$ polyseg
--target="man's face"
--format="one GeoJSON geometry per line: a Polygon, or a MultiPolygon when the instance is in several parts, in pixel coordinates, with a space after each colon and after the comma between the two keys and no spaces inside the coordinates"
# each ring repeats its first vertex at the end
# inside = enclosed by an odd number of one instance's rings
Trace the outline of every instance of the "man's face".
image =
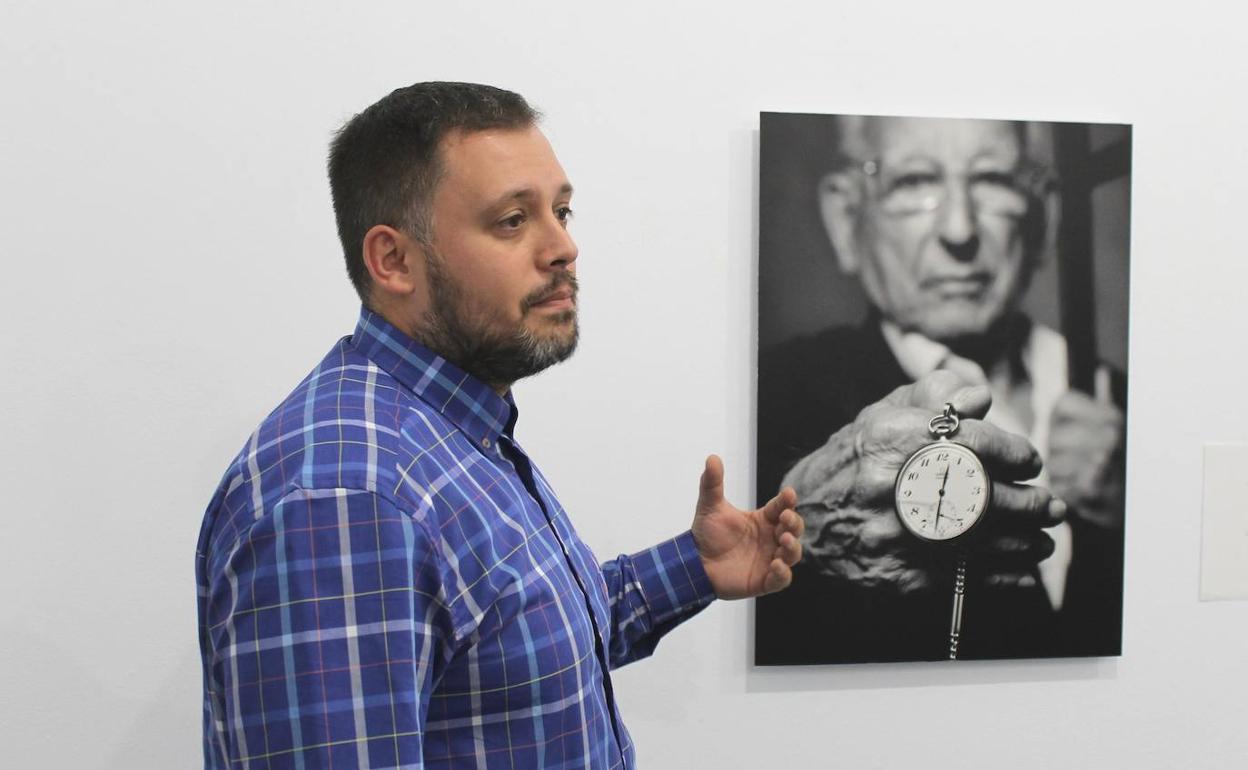
{"type": "Polygon", "coordinates": [[[567,230],[572,189],[548,141],[536,127],[451,134],[441,143],[443,173],[435,191],[431,208],[432,242],[425,261],[429,297],[416,337],[428,346],[489,385],[505,386],[570,357],[577,343],[575,259],[579,253],[567,230]]]}
{"type": "Polygon", "coordinates": [[[862,173],[861,199],[852,227],[856,266],[867,294],[876,307],[905,330],[915,330],[932,339],[949,342],[982,334],[1018,303],[1029,279],[1037,244],[1024,242],[1024,225],[1035,212],[1036,201],[1018,185],[1022,148],[1016,129],[1007,122],[989,121],[878,118],[866,124],[865,146],[875,152],[862,173]]]}

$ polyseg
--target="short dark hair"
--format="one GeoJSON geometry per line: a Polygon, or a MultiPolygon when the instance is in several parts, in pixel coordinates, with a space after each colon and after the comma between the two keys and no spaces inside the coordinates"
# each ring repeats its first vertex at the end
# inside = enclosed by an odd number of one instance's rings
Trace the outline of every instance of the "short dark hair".
{"type": "Polygon", "coordinates": [[[529,127],[537,121],[540,115],[518,94],[487,85],[449,82],[424,82],[397,89],[349,120],[336,134],[330,145],[328,168],[334,210],[349,277],[362,301],[368,303],[369,277],[362,255],[363,236],[375,225],[389,225],[426,244],[430,239],[430,205],[442,169],[439,149],[442,139],[452,132],[529,127]]]}

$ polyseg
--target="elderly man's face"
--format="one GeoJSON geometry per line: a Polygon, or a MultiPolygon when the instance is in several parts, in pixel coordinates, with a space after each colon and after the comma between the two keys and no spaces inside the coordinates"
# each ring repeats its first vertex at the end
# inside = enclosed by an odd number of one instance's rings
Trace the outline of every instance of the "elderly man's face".
{"type": "Polygon", "coordinates": [[[904,328],[943,342],[983,333],[1019,300],[1029,277],[1035,244],[1024,243],[1023,225],[1034,200],[1019,186],[1022,145],[1015,128],[1007,122],[987,121],[880,118],[866,124],[861,144],[868,154],[862,169],[854,169],[853,192],[842,191],[841,217],[828,219],[841,262],[848,271],[857,272],[870,299],[884,315],[904,328]]]}

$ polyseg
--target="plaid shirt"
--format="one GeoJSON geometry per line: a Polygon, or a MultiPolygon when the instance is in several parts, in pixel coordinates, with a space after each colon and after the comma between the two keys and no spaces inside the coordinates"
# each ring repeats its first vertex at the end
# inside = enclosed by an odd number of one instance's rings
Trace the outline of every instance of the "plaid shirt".
{"type": "Polygon", "coordinates": [[[651,654],[661,635],[708,604],[714,595],[688,532],[641,553],[601,564],[580,540],[546,480],[513,438],[516,406],[365,309],[353,337],[345,338],[260,426],[227,472],[206,513],[197,549],[200,632],[204,674],[203,727],[206,768],[631,768],[635,754],[613,698],[609,669],[651,654]]]}

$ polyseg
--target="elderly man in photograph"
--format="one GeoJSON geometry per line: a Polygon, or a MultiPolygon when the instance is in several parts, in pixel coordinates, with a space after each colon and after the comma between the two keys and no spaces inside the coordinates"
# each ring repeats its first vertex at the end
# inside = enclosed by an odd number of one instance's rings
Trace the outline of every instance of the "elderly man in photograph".
{"type": "Polygon", "coordinates": [[[690,529],[652,548],[601,563],[581,540],[552,488],[516,438],[517,410],[510,385],[569,357],[578,341],[577,248],[569,232],[572,188],[530,106],[517,94],[478,84],[424,83],[396,90],[349,121],[332,142],[329,179],[348,273],[362,301],[358,324],[265,419],[230,465],[206,513],[197,550],[205,766],[212,768],[633,768],[635,751],[617,705],[610,670],[651,654],[662,636],[718,598],[748,598],[785,587],[800,556],[801,523],[788,489],[757,510],[739,510],[724,501],[722,462],[707,458],[690,529]]]}
{"type": "MultiPolygon", "coordinates": [[[[789,591],[758,601],[756,659],[761,663],[811,663],[948,658],[955,549],[922,542],[902,528],[893,509],[891,477],[905,457],[895,454],[884,469],[870,441],[882,434],[879,408],[864,409],[900,386],[940,371],[991,393],[985,422],[1030,442],[1044,460],[1031,489],[1049,488],[1057,499],[1051,519],[1003,517],[992,510],[970,541],[959,657],[1016,657],[1119,654],[1121,618],[1125,384],[1121,375],[1103,366],[1096,373],[1096,392],[1088,394],[1069,389],[1067,343],[1061,334],[1028,318],[1019,308],[1034,271],[1054,239],[1060,200],[1051,169],[1052,144],[1047,125],[999,121],[841,116],[839,162],[818,184],[819,208],[841,272],[858,278],[872,309],[861,323],[787,341],[760,352],[759,386],[759,494],[785,486],[796,490],[805,524],[805,558],[789,591]]],[[[993,458],[986,459],[996,501],[1005,501],[1029,488],[994,473],[993,458]]]]}

